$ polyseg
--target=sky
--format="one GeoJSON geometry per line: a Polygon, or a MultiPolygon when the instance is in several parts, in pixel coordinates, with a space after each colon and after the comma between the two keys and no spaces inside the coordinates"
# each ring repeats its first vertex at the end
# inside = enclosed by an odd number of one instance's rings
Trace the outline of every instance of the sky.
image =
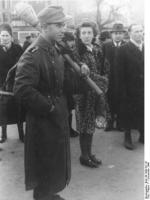
{"type": "MultiPolygon", "coordinates": [[[[138,22],[143,21],[144,17],[144,1],[142,0],[109,0],[104,0],[105,3],[102,8],[103,12],[105,11],[106,15],[108,13],[109,5],[114,5],[118,6],[122,5],[124,7],[121,10],[122,13],[129,18],[129,24],[130,22],[130,18],[133,21],[137,20],[138,22]]],[[[79,8],[79,12],[90,12],[90,11],[95,9],[96,2],[95,4],[95,1],[97,0],[76,0],[80,6],[79,8]]]]}

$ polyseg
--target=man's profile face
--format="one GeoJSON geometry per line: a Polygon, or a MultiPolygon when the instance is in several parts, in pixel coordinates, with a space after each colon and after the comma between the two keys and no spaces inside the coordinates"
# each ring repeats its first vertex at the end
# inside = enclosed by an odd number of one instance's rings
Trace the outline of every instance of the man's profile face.
{"type": "Polygon", "coordinates": [[[135,42],[140,43],[143,41],[143,29],[142,25],[133,25],[130,32],[130,38],[135,41],[135,42]]]}
{"type": "Polygon", "coordinates": [[[113,31],[112,36],[113,41],[118,42],[122,41],[124,37],[124,32],[114,32],[113,31]]]}
{"type": "Polygon", "coordinates": [[[46,29],[47,35],[48,33],[48,38],[51,40],[58,42],[60,42],[64,36],[65,28],[65,24],[63,23],[58,23],[56,24],[48,24],[46,29]]]}

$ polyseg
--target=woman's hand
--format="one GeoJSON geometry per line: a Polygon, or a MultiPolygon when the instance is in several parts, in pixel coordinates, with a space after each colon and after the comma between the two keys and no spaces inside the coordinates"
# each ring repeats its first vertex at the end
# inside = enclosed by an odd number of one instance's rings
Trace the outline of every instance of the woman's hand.
{"type": "Polygon", "coordinates": [[[82,64],[81,67],[81,76],[86,77],[88,77],[90,75],[90,71],[87,65],[86,64],[82,64]]]}

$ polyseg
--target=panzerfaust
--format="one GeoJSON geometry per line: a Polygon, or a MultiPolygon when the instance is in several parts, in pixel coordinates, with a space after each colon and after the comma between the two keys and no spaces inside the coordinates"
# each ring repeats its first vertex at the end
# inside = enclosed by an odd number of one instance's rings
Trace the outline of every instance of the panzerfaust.
{"type": "MultiPolygon", "coordinates": [[[[16,14],[17,14],[19,18],[31,25],[31,26],[36,28],[38,31],[42,31],[41,30],[37,16],[34,10],[31,5],[30,5],[26,3],[18,3],[15,7],[16,14]]],[[[85,82],[86,80],[86,82],[90,87],[92,89],[99,95],[101,95],[103,93],[102,91],[97,85],[90,77],[86,77],[85,82]]],[[[78,73],[80,72],[80,66],[68,55],[70,54],[63,54],[63,56],[75,71],[78,73]]]]}

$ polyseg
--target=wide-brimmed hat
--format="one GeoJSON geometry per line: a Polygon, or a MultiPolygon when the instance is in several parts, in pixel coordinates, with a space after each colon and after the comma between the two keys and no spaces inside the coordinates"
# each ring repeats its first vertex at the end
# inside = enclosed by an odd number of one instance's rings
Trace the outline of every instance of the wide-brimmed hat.
{"type": "Polygon", "coordinates": [[[111,32],[113,33],[114,32],[126,32],[124,28],[123,24],[119,23],[115,23],[112,28],[111,32]]]}
{"type": "Polygon", "coordinates": [[[44,24],[48,24],[63,23],[69,20],[70,18],[71,20],[71,16],[67,15],[64,14],[63,9],[61,6],[50,6],[43,9],[43,10],[39,12],[38,17],[39,21],[41,25],[44,24]]]}

